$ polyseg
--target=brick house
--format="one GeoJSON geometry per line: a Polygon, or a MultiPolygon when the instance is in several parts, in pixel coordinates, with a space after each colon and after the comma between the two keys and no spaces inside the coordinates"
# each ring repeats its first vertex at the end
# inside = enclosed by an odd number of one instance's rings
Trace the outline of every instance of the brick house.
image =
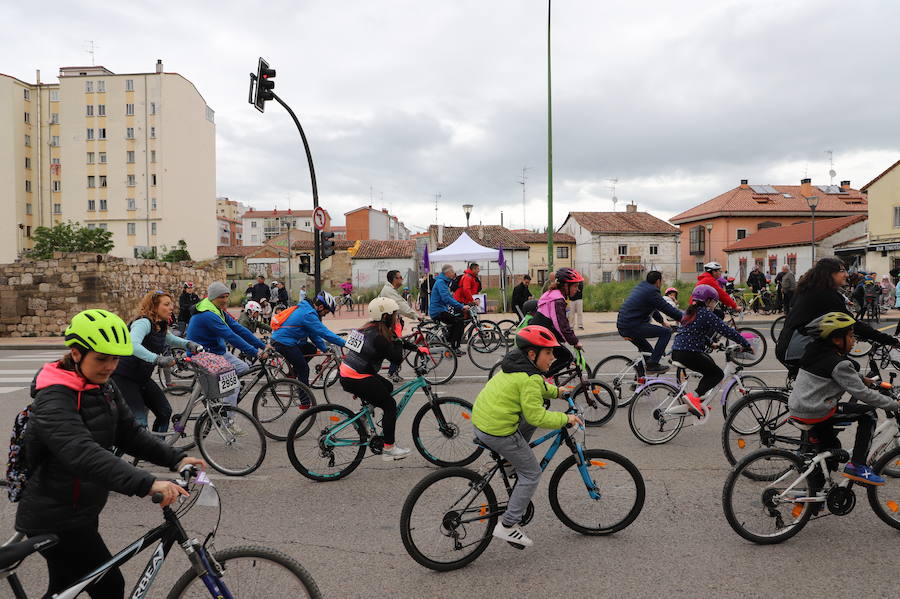
{"type": "Polygon", "coordinates": [[[344,238],[366,240],[372,239],[379,240],[401,240],[410,238],[410,231],[398,217],[388,213],[387,209],[378,210],[368,206],[364,206],[345,213],[346,223],[344,238]]]}
{"type": "MultiPolygon", "coordinates": [[[[529,245],[528,264],[528,272],[534,283],[543,285],[547,278],[547,234],[526,230],[513,230],[519,239],[529,245]]],[[[554,250],[554,269],[565,267],[573,267],[574,263],[576,240],[571,234],[558,232],[553,234],[554,250]]]]}

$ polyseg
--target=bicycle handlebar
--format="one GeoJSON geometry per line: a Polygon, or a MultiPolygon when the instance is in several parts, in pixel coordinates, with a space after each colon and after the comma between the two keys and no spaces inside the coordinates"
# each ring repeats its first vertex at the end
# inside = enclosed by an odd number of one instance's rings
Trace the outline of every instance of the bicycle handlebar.
{"type": "MultiPolygon", "coordinates": [[[[197,467],[189,464],[182,467],[178,472],[180,480],[173,480],[171,481],[186,490],[190,482],[197,477],[199,471],[197,467]]],[[[152,495],[151,499],[154,504],[162,503],[164,496],[162,493],[157,492],[152,495]]]]}

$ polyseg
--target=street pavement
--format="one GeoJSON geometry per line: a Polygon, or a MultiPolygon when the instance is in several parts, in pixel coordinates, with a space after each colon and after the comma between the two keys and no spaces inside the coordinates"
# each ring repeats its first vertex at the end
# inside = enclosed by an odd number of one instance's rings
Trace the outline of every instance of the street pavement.
{"type": "MultiPolygon", "coordinates": [[[[454,572],[436,573],[419,566],[405,553],[398,530],[400,510],[410,488],[434,468],[414,451],[408,459],[391,464],[371,457],[343,481],[316,484],[293,471],[282,444],[270,441],[265,463],[256,473],[240,479],[210,473],[222,497],[223,515],[216,541],[218,549],[247,543],[273,547],[292,555],[310,571],[326,597],[490,597],[494,599],[530,597],[781,597],[823,593],[829,596],[896,597],[893,572],[900,533],[878,520],[859,491],[856,509],[849,515],[812,521],[795,538],[776,546],[756,546],[738,537],[726,523],[721,506],[722,487],[729,470],[720,445],[722,415],[714,412],[705,425],[688,427],[664,446],[645,446],[630,433],[626,412],[621,410],[607,426],[586,431],[586,447],[613,449],[635,462],[646,480],[646,503],[636,523],[609,537],[584,537],[563,526],[552,513],[546,496],[550,472],[567,453],[562,450],[549,467],[535,496],[536,515],[528,530],[536,545],[522,552],[496,541],[472,565],[454,572]]],[[[7,439],[15,412],[28,404],[27,378],[44,361],[57,355],[51,351],[0,351],[0,397],[0,438],[7,439]]],[[[146,499],[112,495],[100,522],[103,535],[114,552],[160,522],[160,510],[146,499]]],[[[458,377],[437,392],[474,400],[486,377],[462,357],[458,377]]],[[[176,546],[156,582],[151,596],[163,597],[188,563],[176,546]]],[[[633,352],[630,345],[617,338],[596,338],[585,342],[591,363],[609,354],[633,352]]],[[[34,597],[44,591],[44,561],[34,556],[19,571],[26,587],[34,597]]],[[[184,519],[190,533],[202,539],[215,522],[215,509],[198,506],[184,519]]],[[[766,359],[751,371],[772,384],[782,383],[785,373],[772,356],[771,342],[766,359]]],[[[411,448],[411,419],[420,404],[415,399],[398,421],[398,443],[411,448]]],[[[12,533],[15,505],[0,500],[0,529],[12,533]]],[[[134,583],[149,556],[143,554],[124,568],[128,587],[134,583]]]]}

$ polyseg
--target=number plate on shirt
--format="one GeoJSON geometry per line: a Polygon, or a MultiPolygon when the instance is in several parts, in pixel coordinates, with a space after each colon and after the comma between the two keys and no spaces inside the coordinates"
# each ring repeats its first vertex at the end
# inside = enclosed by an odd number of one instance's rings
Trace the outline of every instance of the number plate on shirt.
{"type": "Polygon", "coordinates": [[[357,330],[354,330],[349,333],[346,341],[345,348],[353,351],[359,353],[362,348],[364,340],[364,334],[357,330]]]}
{"type": "Polygon", "coordinates": [[[235,370],[233,370],[219,375],[218,382],[219,392],[223,395],[235,390],[239,387],[239,380],[235,370]]]}

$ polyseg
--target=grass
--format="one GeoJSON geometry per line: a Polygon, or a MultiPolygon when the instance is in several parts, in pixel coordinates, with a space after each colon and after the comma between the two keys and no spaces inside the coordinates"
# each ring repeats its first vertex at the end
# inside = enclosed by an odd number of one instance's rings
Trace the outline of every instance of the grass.
{"type": "MultiPolygon", "coordinates": [[[[637,280],[629,282],[615,282],[586,285],[584,291],[584,311],[601,312],[614,312],[619,310],[622,304],[637,284],[637,280]]],[[[677,281],[673,283],[667,283],[666,287],[671,286],[679,289],[679,303],[682,309],[686,307],[688,298],[696,283],[677,281]]],[[[488,297],[488,301],[494,301],[501,306],[501,289],[494,288],[484,290],[488,297]]],[[[533,296],[537,299],[541,294],[541,286],[531,284],[530,289],[533,296]]],[[[511,289],[508,293],[508,303],[511,298],[511,289]]]]}

